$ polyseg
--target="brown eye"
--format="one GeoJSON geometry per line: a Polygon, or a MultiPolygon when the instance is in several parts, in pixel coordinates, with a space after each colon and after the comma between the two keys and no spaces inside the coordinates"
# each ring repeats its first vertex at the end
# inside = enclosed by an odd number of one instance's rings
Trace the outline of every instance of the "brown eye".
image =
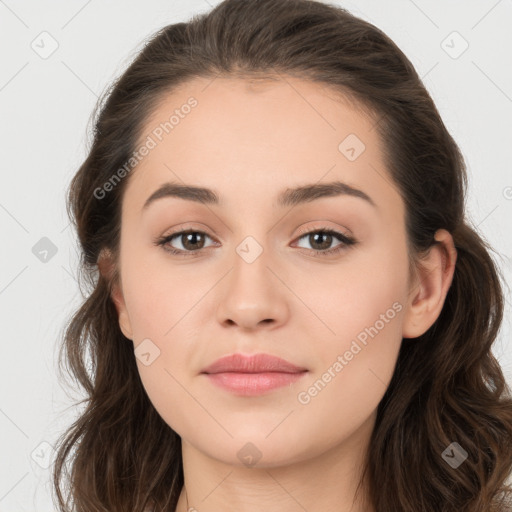
{"type": "Polygon", "coordinates": [[[311,246],[312,250],[319,255],[327,255],[336,253],[343,250],[356,243],[355,239],[349,237],[331,229],[317,229],[304,234],[297,240],[306,239],[311,246]],[[341,242],[332,249],[331,245],[336,238],[341,242]]]}
{"type": "Polygon", "coordinates": [[[204,234],[199,232],[188,232],[177,235],[178,239],[182,242],[183,247],[188,250],[195,250],[203,248],[204,244],[204,234]]]}
{"type": "MultiPolygon", "coordinates": [[[[155,240],[155,244],[163,247],[164,250],[174,255],[181,256],[189,256],[200,255],[202,249],[206,248],[205,243],[206,238],[212,239],[209,235],[202,231],[190,229],[176,232],[161,238],[155,240]],[[176,248],[175,244],[182,245],[176,248]]],[[[357,243],[355,239],[328,228],[324,229],[317,229],[303,234],[298,240],[306,239],[312,248],[310,249],[316,256],[333,255],[357,243]],[[335,239],[341,242],[333,248],[330,247],[335,239]]]]}
{"type": "Polygon", "coordinates": [[[334,237],[332,235],[325,232],[320,231],[308,235],[308,241],[312,246],[313,250],[326,250],[330,248],[332,242],[334,237]]]}
{"type": "Polygon", "coordinates": [[[204,232],[196,230],[184,230],[168,235],[156,241],[157,245],[163,246],[164,249],[174,254],[178,254],[193,253],[202,249],[205,248],[205,239],[210,237],[204,232]],[[174,244],[179,245],[176,248],[174,244]]]}

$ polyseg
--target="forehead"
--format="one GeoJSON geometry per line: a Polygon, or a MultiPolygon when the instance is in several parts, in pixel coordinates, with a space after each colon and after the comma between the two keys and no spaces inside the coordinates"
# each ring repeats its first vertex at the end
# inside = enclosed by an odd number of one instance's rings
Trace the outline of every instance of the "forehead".
{"type": "Polygon", "coordinates": [[[144,124],[139,146],[150,137],[154,146],[133,170],[125,197],[141,208],[148,196],[159,186],[167,181],[191,183],[216,190],[229,201],[242,197],[246,206],[265,197],[272,202],[284,188],[308,183],[339,180],[364,190],[378,202],[383,194],[398,196],[383,167],[381,142],[375,129],[375,118],[365,106],[323,84],[288,76],[281,78],[195,78],[163,96],[144,124]]]}
{"type": "MultiPolygon", "coordinates": [[[[331,135],[336,139],[343,131],[340,121],[355,129],[361,137],[368,138],[365,132],[372,132],[378,116],[366,105],[354,97],[325,84],[283,75],[282,78],[230,78],[226,77],[196,78],[179,85],[175,90],[162,96],[153,111],[149,113],[143,130],[144,134],[151,133],[170,120],[174,113],[179,114],[171,122],[172,126],[164,135],[186,132],[189,139],[192,134],[186,129],[186,125],[192,126],[197,137],[203,137],[197,123],[205,130],[215,127],[215,132],[209,135],[226,135],[235,142],[237,134],[234,129],[240,130],[242,134],[260,135],[264,139],[273,139],[286,133],[294,137],[311,136],[313,131],[331,135]],[[192,98],[196,104],[193,108],[187,107],[192,98]],[[299,125],[294,121],[302,121],[299,125]]],[[[201,143],[208,142],[202,138],[201,143]]],[[[374,132],[371,137],[377,137],[374,132]]]]}

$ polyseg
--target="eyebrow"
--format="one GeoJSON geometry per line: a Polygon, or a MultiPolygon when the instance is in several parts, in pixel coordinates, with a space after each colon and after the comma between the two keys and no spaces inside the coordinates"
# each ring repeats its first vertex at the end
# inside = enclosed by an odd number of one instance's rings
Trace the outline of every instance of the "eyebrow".
{"type": "MultiPolygon", "coordinates": [[[[277,206],[280,207],[292,206],[313,201],[321,198],[337,196],[348,196],[362,199],[376,208],[377,206],[370,196],[361,190],[340,181],[333,181],[333,182],[309,184],[293,188],[288,188],[281,192],[277,199],[277,206]]],[[[167,182],[162,185],[151,194],[144,203],[142,210],[147,209],[151,203],[159,199],[169,197],[175,197],[191,201],[214,205],[220,205],[220,200],[219,195],[212,189],[185,184],[172,182],[167,182]]]]}

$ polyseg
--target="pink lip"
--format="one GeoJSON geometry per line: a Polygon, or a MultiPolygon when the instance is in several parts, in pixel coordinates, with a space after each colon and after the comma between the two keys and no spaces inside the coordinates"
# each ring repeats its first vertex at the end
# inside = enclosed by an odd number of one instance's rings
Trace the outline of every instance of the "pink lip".
{"type": "Polygon", "coordinates": [[[265,354],[258,354],[251,356],[245,356],[241,354],[232,354],[216,361],[201,372],[206,375],[212,383],[240,395],[255,395],[290,384],[301,378],[309,370],[297,366],[283,359],[265,354]]]}

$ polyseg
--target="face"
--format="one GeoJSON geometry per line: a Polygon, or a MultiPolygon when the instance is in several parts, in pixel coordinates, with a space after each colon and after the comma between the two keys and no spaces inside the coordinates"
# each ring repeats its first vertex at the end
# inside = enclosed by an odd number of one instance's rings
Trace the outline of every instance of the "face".
{"type": "Polygon", "coordinates": [[[242,465],[241,449],[261,453],[260,465],[272,466],[302,461],[353,441],[358,432],[370,432],[377,407],[391,379],[402,339],[407,333],[407,312],[411,302],[403,202],[384,165],[381,145],[374,122],[354,104],[317,84],[290,77],[285,80],[255,82],[235,78],[195,79],[164,98],[145,125],[141,140],[149,149],[129,177],[123,200],[119,267],[121,282],[115,297],[122,331],[134,343],[141,380],[158,413],[184,440],[204,454],[227,463],[242,465]],[[270,381],[263,375],[253,392],[224,387],[202,371],[219,358],[234,353],[275,355],[305,370],[271,389],[263,386],[270,381]],[[159,188],[168,183],[209,189],[213,192],[195,197],[167,189],[151,197],[159,188]]]}

